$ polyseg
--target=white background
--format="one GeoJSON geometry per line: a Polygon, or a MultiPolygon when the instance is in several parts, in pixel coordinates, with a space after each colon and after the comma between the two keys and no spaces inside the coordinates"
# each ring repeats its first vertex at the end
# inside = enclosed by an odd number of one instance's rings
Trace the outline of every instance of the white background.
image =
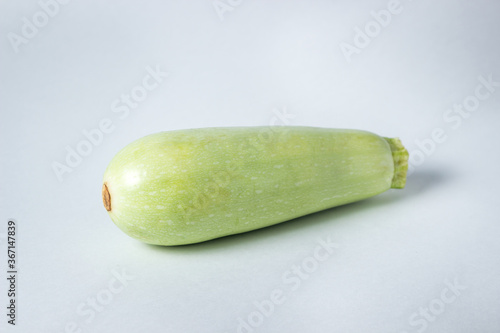
{"type": "Polygon", "coordinates": [[[17,220],[18,284],[16,327],[6,324],[7,280],[1,277],[0,313],[2,332],[300,332],[500,332],[500,289],[499,126],[500,85],[492,84],[489,92],[480,79],[500,82],[499,1],[459,1],[401,0],[396,13],[381,26],[369,12],[387,9],[389,1],[249,1],[99,1],[95,0],[48,6],[49,17],[37,1],[2,1],[0,5],[0,136],[0,247],[2,272],[6,272],[6,226],[9,219],[17,220]],[[404,190],[392,190],[366,201],[321,212],[266,229],[196,245],[170,248],[145,245],[125,235],[112,223],[101,203],[101,180],[107,164],[118,151],[133,140],[158,131],[198,127],[271,125],[281,124],[363,129],[385,136],[400,137],[412,155],[412,173],[404,190]],[[54,163],[66,164],[67,147],[74,149],[86,139],[83,132],[96,129],[104,118],[112,122],[112,129],[70,173],[64,173],[59,180],[53,169],[54,163]],[[111,105],[141,85],[148,67],[169,73],[130,113],[114,112],[111,105]],[[328,238],[338,246],[327,259],[313,267],[315,248],[328,238]],[[304,263],[311,272],[299,278],[291,269],[304,263]],[[269,308],[270,297],[282,291],[281,303],[269,308]],[[465,103],[470,110],[460,115],[452,107],[465,103]],[[343,53],[348,44],[358,49],[350,56],[343,53]],[[122,285],[114,279],[118,273],[129,277],[122,285]],[[369,28],[369,42],[358,32],[369,28]],[[27,27],[36,20],[37,32],[27,27]],[[265,304],[269,309],[259,311],[258,304],[265,304]]]}

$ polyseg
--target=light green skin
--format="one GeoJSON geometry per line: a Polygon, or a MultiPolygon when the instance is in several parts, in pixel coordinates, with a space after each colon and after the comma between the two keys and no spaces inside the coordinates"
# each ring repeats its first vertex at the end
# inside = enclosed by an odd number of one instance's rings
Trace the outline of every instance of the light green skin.
{"type": "Polygon", "coordinates": [[[147,243],[163,245],[177,245],[195,243],[265,227],[318,211],[371,197],[390,189],[395,167],[390,145],[386,139],[366,131],[300,127],[238,127],[234,128],[212,128],[185,130],[158,133],[144,137],[128,145],[113,158],[103,177],[111,198],[111,209],[108,213],[115,224],[128,235],[147,243]]]}

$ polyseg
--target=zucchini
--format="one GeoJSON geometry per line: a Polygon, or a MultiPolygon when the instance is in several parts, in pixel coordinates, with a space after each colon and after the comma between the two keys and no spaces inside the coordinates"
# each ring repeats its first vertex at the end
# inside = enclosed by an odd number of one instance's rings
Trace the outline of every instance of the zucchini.
{"type": "Polygon", "coordinates": [[[393,188],[404,188],[408,163],[408,153],[398,138],[385,138],[366,131],[307,127],[280,127],[247,127],[194,129],[163,132],[144,137],[128,145],[113,158],[104,174],[102,193],[104,205],[114,223],[129,236],[150,244],[175,245],[195,243],[265,227],[318,211],[364,199],[393,188]]]}

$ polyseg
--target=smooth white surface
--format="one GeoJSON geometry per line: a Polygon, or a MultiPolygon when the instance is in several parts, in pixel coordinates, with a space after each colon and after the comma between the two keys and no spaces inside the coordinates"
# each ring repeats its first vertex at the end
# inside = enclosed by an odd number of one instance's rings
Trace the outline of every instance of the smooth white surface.
{"type": "MultiPolygon", "coordinates": [[[[19,46],[17,54],[9,39],[9,33],[22,34],[23,17],[31,18],[42,9],[36,1],[1,2],[0,53],[0,210],[0,268],[6,272],[6,222],[13,217],[18,222],[18,315],[16,327],[6,324],[6,278],[0,278],[1,332],[237,332],[242,320],[255,323],[239,332],[500,332],[500,260],[499,155],[500,85],[493,86],[492,92],[466,117],[448,113],[451,108],[474,95],[482,77],[500,83],[500,55],[498,42],[500,2],[496,1],[400,1],[400,13],[348,62],[341,50],[342,43],[354,44],[356,26],[362,29],[374,19],[369,12],[388,8],[388,1],[220,1],[233,9],[219,16],[212,1],[73,1],[61,7],[36,34],[19,46]],[[282,124],[276,113],[292,115],[285,119],[291,125],[365,129],[388,137],[399,136],[413,155],[414,170],[404,191],[393,190],[363,202],[321,212],[270,228],[197,245],[172,248],[151,247],[131,239],[114,226],[103,207],[100,194],[103,171],[116,152],[135,139],[154,132],[185,128],[282,124]],[[106,117],[114,127],[81,163],[59,181],[51,166],[54,162],[65,163],[67,145],[73,149],[86,137],[81,131],[95,129],[106,117]],[[148,71],[157,67],[170,74],[127,115],[112,110],[112,104],[141,84],[148,71]],[[338,247],[301,279],[291,271],[293,265],[313,265],[318,240],[330,238],[338,247]],[[257,305],[281,293],[281,301],[268,316],[259,317],[257,305]],[[442,142],[425,155],[416,143],[429,140],[435,131],[442,142]],[[123,286],[113,278],[123,271],[131,277],[123,286]],[[454,282],[466,288],[453,294],[446,285],[454,282]],[[105,305],[89,306],[93,298],[105,305]]],[[[489,91],[478,87],[481,97],[489,91]]]]}

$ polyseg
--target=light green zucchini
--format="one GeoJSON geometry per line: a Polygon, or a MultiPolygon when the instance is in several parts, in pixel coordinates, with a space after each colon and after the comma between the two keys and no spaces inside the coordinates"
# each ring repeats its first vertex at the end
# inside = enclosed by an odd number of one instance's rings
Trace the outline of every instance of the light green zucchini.
{"type": "Polygon", "coordinates": [[[102,193],[104,205],[114,223],[129,236],[150,244],[175,245],[195,243],[265,227],[318,211],[371,197],[392,188],[403,188],[406,180],[408,153],[399,140],[384,138],[367,131],[305,127],[236,127],[181,130],[158,133],[144,137],[128,145],[115,156],[105,171],[102,193]]]}

